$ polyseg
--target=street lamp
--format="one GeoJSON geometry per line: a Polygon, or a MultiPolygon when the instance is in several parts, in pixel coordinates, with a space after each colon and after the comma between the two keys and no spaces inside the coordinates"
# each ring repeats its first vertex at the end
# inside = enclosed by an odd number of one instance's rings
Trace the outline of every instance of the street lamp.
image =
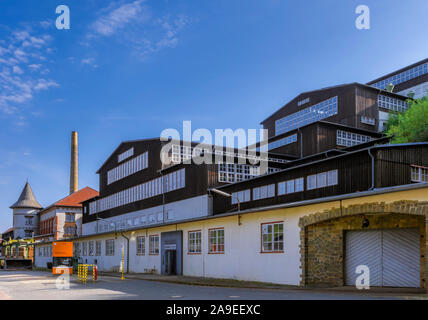
{"type": "Polygon", "coordinates": [[[213,188],[209,190],[211,191],[225,197],[235,198],[237,201],[238,208],[238,212],[240,212],[240,202],[239,197],[233,195],[225,192],[223,191],[218,190],[218,189],[213,188]]]}

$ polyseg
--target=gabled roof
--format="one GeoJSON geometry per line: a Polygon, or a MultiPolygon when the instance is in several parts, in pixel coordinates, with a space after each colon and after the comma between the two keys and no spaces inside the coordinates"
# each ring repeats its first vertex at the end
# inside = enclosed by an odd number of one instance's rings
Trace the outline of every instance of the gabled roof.
{"type": "Polygon", "coordinates": [[[160,141],[160,137],[156,137],[158,138],[151,138],[134,140],[130,140],[121,142],[118,147],[114,150],[97,171],[96,173],[98,174],[103,167],[105,166],[115,153],[120,149],[122,145],[129,143],[144,142],[158,140],[160,141]]]}
{"type": "Polygon", "coordinates": [[[17,202],[16,202],[10,207],[11,209],[20,208],[42,209],[42,207],[38,202],[35,197],[30,185],[28,181],[27,181],[19,198],[17,202]]]}
{"type": "Polygon", "coordinates": [[[316,92],[325,91],[350,86],[357,86],[365,88],[371,90],[375,91],[382,92],[382,94],[386,94],[397,98],[402,98],[409,99],[408,97],[404,97],[404,96],[397,93],[391,92],[373,87],[369,85],[360,83],[358,82],[351,82],[353,83],[349,83],[332,86],[314,90],[308,91],[301,93],[294,98],[278,109],[268,117],[263,120],[263,121],[259,123],[262,124],[274,116],[278,113],[285,107],[292,102],[296,100],[298,100],[309,94],[312,94],[316,92]]]}
{"type": "Polygon", "coordinates": [[[86,188],[81,189],[62,199],[54,203],[47,207],[42,211],[39,213],[42,213],[54,207],[82,207],[82,206],[81,202],[99,195],[98,191],[95,190],[89,187],[84,187],[86,188]]]}
{"type": "Polygon", "coordinates": [[[8,229],[1,234],[4,234],[9,233],[13,231],[15,229],[12,227],[8,229]]]}

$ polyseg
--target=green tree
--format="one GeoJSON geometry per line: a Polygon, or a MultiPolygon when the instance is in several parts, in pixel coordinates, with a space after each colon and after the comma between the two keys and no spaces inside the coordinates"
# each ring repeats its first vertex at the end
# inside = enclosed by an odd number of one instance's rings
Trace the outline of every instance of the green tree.
{"type": "Polygon", "coordinates": [[[387,125],[386,134],[389,136],[393,136],[392,143],[428,142],[428,97],[410,102],[410,106],[405,112],[392,114],[390,116],[387,125]]]}

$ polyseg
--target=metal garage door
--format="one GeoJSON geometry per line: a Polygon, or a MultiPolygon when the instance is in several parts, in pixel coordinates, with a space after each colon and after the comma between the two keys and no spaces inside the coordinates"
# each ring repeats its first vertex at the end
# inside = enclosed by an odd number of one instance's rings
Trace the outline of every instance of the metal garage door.
{"type": "Polygon", "coordinates": [[[417,229],[397,229],[395,230],[357,231],[349,231],[346,235],[346,246],[345,267],[346,285],[355,286],[355,282],[358,275],[355,271],[358,265],[365,265],[369,267],[370,273],[370,286],[405,287],[420,287],[420,251],[419,234],[417,229]]]}

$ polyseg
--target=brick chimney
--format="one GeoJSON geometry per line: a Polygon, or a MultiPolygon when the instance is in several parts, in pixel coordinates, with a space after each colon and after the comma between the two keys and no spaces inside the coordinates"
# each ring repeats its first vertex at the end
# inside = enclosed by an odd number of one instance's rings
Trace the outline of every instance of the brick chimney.
{"type": "Polygon", "coordinates": [[[70,195],[78,190],[78,135],[76,131],[72,131],[71,138],[71,154],[70,175],[70,195]]]}

